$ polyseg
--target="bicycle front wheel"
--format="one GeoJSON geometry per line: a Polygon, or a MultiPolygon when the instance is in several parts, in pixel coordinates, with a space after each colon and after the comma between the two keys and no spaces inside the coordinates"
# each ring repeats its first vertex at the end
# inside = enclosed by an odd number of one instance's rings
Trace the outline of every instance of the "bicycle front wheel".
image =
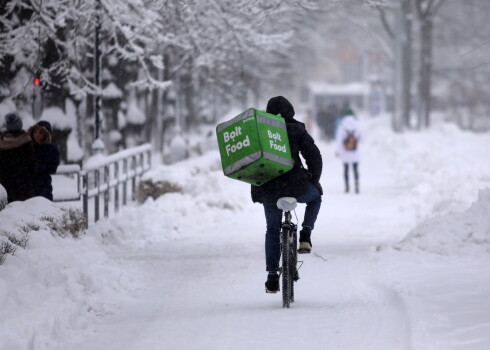
{"type": "Polygon", "coordinates": [[[283,227],[281,233],[282,249],[282,290],[283,308],[289,308],[290,306],[292,290],[291,291],[292,284],[291,273],[292,269],[290,256],[291,244],[289,237],[289,233],[290,229],[287,227],[283,227]]]}

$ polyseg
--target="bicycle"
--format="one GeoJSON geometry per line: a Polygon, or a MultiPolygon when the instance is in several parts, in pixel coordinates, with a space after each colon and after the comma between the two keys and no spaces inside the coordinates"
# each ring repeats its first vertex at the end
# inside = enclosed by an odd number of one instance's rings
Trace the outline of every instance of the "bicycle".
{"type": "Polygon", "coordinates": [[[282,277],[282,290],[283,308],[289,308],[291,303],[294,302],[294,284],[299,278],[297,265],[298,261],[297,236],[297,225],[292,222],[292,217],[291,212],[297,207],[297,202],[295,198],[289,197],[282,197],[277,202],[277,207],[284,212],[284,220],[281,229],[280,240],[282,265],[280,269],[280,274],[282,277]]]}

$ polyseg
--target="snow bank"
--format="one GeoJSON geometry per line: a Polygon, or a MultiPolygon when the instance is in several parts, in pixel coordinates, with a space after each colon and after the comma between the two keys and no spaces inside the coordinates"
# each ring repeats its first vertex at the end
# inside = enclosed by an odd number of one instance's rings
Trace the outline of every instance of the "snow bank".
{"type": "Polygon", "coordinates": [[[249,194],[249,187],[245,184],[224,177],[218,152],[210,152],[204,155],[188,159],[171,165],[160,165],[149,171],[142,177],[142,181],[149,180],[154,182],[167,181],[182,188],[182,193],[168,193],[154,200],[150,197],[141,206],[129,206],[122,209],[115,220],[102,220],[90,227],[90,233],[96,235],[108,243],[123,245],[131,249],[135,247],[144,247],[161,241],[188,238],[201,230],[203,226],[222,221],[224,217],[229,217],[233,211],[241,211],[250,203],[249,194]],[[239,191],[233,190],[238,184],[243,190],[239,191]],[[152,218],[151,221],[144,218],[152,218]]]}
{"type": "Polygon", "coordinates": [[[38,226],[38,230],[31,230],[28,235],[27,249],[17,248],[14,256],[8,256],[0,270],[0,349],[24,349],[49,350],[64,349],[62,345],[69,329],[83,329],[103,314],[110,312],[112,307],[109,302],[116,302],[118,297],[127,295],[127,289],[131,284],[125,273],[106,254],[101,248],[101,243],[93,237],[84,236],[80,239],[62,238],[53,235],[44,218],[49,217],[58,218],[62,216],[62,205],[53,203],[41,197],[37,197],[23,202],[13,202],[0,212],[1,231],[16,235],[24,235],[26,225],[38,226]]]}
{"type": "Polygon", "coordinates": [[[473,252],[477,251],[490,252],[490,221],[488,218],[490,211],[490,187],[479,192],[477,201],[472,204],[468,209],[463,212],[437,216],[427,220],[415,227],[399,244],[395,245],[395,248],[405,250],[416,249],[443,254],[453,254],[459,251],[464,251],[473,252]]]}
{"type": "Polygon", "coordinates": [[[482,174],[490,174],[490,162],[488,162],[488,151],[490,147],[490,137],[486,134],[477,134],[460,130],[453,124],[441,121],[434,120],[431,129],[415,132],[406,132],[398,135],[389,129],[386,118],[380,118],[365,125],[368,129],[365,133],[373,147],[371,151],[386,159],[397,171],[397,181],[400,187],[404,187],[410,190],[411,198],[407,198],[407,204],[416,210],[419,221],[433,216],[466,209],[474,200],[479,190],[490,186],[490,177],[482,174]]]}

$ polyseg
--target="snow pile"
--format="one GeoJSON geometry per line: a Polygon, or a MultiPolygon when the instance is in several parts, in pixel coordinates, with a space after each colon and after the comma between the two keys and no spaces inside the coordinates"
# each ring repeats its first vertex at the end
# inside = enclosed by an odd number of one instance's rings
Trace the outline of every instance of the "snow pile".
{"type": "Polygon", "coordinates": [[[402,250],[417,248],[426,251],[444,254],[453,254],[460,250],[473,252],[477,251],[490,252],[490,221],[488,217],[490,210],[490,188],[479,191],[478,200],[471,205],[466,211],[459,213],[452,213],[434,217],[425,221],[409,232],[409,234],[398,244],[395,247],[402,250]]]}
{"type": "Polygon", "coordinates": [[[224,176],[219,155],[217,151],[213,151],[201,156],[191,158],[181,162],[176,163],[170,166],[162,165],[145,174],[144,179],[151,179],[156,182],[165,180],[175,184],[182,188],[184,196],[190,196],[191,201],[189,204],[193,207],[202,207],[202,209],[219,208],[223,208],[233,210],[241,210],[243,207],[243,202],[248,201],[249,187],[245,184],[240,184],[244,191],[239,192],[229,189],[238,181],[229,179],[224,176]]]}
{"type": "Polygon", "coordinates": [[[366,135],[373,147],[372,151],[376,152],[397,170],[397,181],[399,185],[410,189],[411,197],[406,204],[416,209],[419,220],[427,219],[433,216],[466,209],[474,200],[479,190],[490,186],[490,177],[482,174],[490,174],[490,164],[487,160],[490,147],[490,139],[487,134],[477,134],[460,130],[453,124],[441,121],[434,120],[431,129],[418,132],[407,132],[400,134],[396,134],[385,126],[388,121],[384,118],[380,118],[373,122],[366,123],[367,130],[366,135]]]}
{"type": "Polygon", "coordinates": [[[129,287],[134,288],[130,280],[114,261],[110,259],[101,248],[101,243],[92,237],[84,236],[80,239],[62,238],[54,235],[48,226],[46,218],[59,219],[63,213],[61,205],[53,203],[41,197],[37,197],[24,202],[13,202],[0,212],[1,230],[11,235],[20,236],[27,233],[26,227],[37,228],[29,231],[27,238],[27,249],[17,248],[13,256],[8,256],[0,269],[0,349],[32,349],[43,350],[64,349],[62,345],[68,329],[84,329],[101,315],[113,311],[111,303],[117,301],[118,297],[126,295],[129,287]]]}
{"type": "Polygon", "coordinates": [[[249,197],[249,187],[245,184],[239,183],[241,191],[234,190],[237,181],[224,177],[218,152],[210,152],[205,155],[188,159],[171,165],[161,165],[148,172],[143,176],[142,181],[149,180],[155,183],[161,181],[167,181],[180,187],[182,192],[168,193],[156,199],[148,198],[141,206],[130,206],[122,209],[117,220],[102,220],[90,228],[90,233],[99,236],[107,243],[127,246],[129,250],[133,247],[143,247],[166,240],[181,239],[192,236],[204,226],[222,222],[223,217],[228,217],[233,212],[240,212],[251,203],[249,197]],[[147,221],[143,218],[153,218],[147,221]]]}
{"type": "Polygon", "coordinates": [[[181,161],[187,158],[188,154],[188,145],[186,141],[179,131],[172,139],[167,150],[166,151],[163,157],[165,163],[170,164],[181,161]]]}

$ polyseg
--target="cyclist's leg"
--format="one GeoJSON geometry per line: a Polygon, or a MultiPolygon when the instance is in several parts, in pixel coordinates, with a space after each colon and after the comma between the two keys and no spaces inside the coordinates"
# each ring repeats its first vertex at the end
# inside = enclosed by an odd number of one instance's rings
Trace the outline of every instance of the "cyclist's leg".
{"type": "Polygon", "coordinates": [[[266,226],[267,228],[265,238],[266,271],[277,271],[279,267],[280,253],[280,231],[282,219],[282,211],[278,208],[276,203],[270,202],[263,202],[266,221],[266,226]]]}
{"type": "Polygon", "coordinates": [[[297,202],[302,203],[306,203],[306,207],[305,211],[304,220],[302,224],[303,227],[307,226],[313,229],[319,213],[322,199],[319,191],[314,185],[310,183],[307,192],[303,195],[297,198],[297,202]]]}

